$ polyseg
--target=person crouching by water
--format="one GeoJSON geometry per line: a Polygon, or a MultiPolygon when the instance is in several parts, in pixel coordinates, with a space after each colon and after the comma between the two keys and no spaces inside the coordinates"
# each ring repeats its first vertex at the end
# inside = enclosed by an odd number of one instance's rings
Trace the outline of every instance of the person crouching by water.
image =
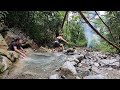
{"type": "Polygon", "coordinates": [[[59,48],[62,47],[62,52],[64,49],[64,47],[62,43],[61,44],[62,41],[68,44],[68,42],[64,39],[62,34],[59,34],[55,39],[55,41],[53,43],[54,51],[55,51],[59,52],[59,48]]]}
{"type": "Polygon", "coordinates": [[[9,49],[18,53],[19,53],[22,58],[24,58],[28,56],[26,55],[24,50],[21,45],[22,44],[22,40],[19,38],[17,38],[17,40],[16,38],[14,42],[11,42],[9,49]]]}

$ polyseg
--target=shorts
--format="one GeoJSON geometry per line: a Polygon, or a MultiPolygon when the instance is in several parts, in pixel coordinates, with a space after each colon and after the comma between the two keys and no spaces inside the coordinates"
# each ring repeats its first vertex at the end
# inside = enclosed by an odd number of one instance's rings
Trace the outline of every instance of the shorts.
{"type": "Polygon", "coordinates": [[[59,47],[60,47],[60,43],[57,41],[55,41],[53,45],[54,48],[59,47]]]}

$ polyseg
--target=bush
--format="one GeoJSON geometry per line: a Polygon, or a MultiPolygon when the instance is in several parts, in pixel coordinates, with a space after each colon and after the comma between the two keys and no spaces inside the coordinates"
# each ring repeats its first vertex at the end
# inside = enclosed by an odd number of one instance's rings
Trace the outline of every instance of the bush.
{"type": "Polygon", "coordinates": [[[97,49],[103,52],[107,52],[114,53],[117,51],[116,48],[114,48],[107,43],[105,42],[101,42],[101,44],[96,47],[97,49]]]}
{"type": "Polygon", "coordinates": [[[77,40],[77,45],[81,45],[79,46],[83,47],[87,46],[87,41],[85,40],[79,40],[81,41],[77,40]]]}

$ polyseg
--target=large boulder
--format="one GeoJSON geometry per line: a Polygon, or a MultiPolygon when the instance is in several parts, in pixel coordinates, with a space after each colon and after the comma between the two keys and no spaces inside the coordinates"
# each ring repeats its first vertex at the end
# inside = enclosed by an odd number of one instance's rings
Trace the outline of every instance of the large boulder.
{"type": "Polygon", "coordinates": [[[13,63],[9,60],[8,59],[8,58],[4,56],[0,56],[2,57],[2,62],[1,60],[2,64],[1,62],[2,66],[2,67],[0,71],[1,72],[3,72],[9,68],[12,64],[13,63]]]}
{"type": "Polygon", "coordinates": [[[0,35],[0,48],[2,49],[6,49],[7,51],[8,47],[8,46],[6,42],[5,41],[5,40],[1,34],[0,35]]]}
{"type": "Polygon", "coordinates": [[[10,55],[10,61],[14,62],[20,59],[18,58],[20,57],[19,54],[14,51],[8,51],[8,52],[10,55]]]}
{"type": "Polygon", "coordinates": [[[60,75],[64,76],[63,75],[67,78],[65,79],[75,79],[77,75],[77,72],[75,68],[71,62],[70,61],[66,61],[61,68],[60,73],[60,75]]]}
{"type": "Polygon", "coordinates": [[[8,50],[4,49],[1,49],[0,47],[0,53],[5,56],[10,58],[10,54],[9,54],[8,50]]]}
{"type": "Polygon", "coordinates": [[[10,61],[15,62],[18,58],[19,60],[19,54],[14,51],[9,51],[5,49],[0,49],[0,53],[4,56],[7,57],[10,61]]]}
{"type": "Polygon", "coordinates": [[[5,40],[8,45],[10,45],[10,43],[15,39],[13,37],[9,36],[8,37],[8,33],[5,37],[5,40]]]}
{"type": "Polygon", "coordinates": [[[67,59],[67,61],[74,62],[76,63],[77,66],[81,61],[81,59],[77,59],[81,56],[79,55],[75,55],[73,56],[69,56],[67,59]]]}

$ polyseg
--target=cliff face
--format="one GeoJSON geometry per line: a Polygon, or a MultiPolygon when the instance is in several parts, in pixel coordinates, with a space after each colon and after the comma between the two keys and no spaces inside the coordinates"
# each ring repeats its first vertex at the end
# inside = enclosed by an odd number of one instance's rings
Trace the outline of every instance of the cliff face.
{"type": "MultiPolygon", "coordinates": [[[[14,62],[19,59],[19,55],[15,52],[13,51],[9,51],[9,48],[8,50],[9,46],[9,45],[14,39],[15,38],[19,35],[16,34],[16,35],[10,30],[12,29],[8,29],[11,31],[8,31],[4,30],[4,28],[0,26],[0,32],[1,30],[0,37],[0,73],[2,73],[7,70],[11,65],[12,67],[13,62],[14,62]],[[3,37],[4,34],[4,39],[3,37]]],[[[23,37],[22,35],[21,37],[23,37]]]]}
{"type": "Polygon", "coordinates": [[[9,28],[8,27],[9,31],[4,31],[3,27],[2,29],[1,27],[0,31],[2,31],[0,34],[0,73],[2,73],[12,66],[13,66],[14,62],[19,60],[19,57],[18,53],[14,52],[15,51],[10,51],[9,48],[10,43],[13,41],[14,41],[15,38],[20,37],[22,40],[23,38],[24,44],[25,50],[28,55],[32,53],[33,51],[33,49],[37,49],[39,48],[35,42],[28,37],[30,36],[28,36],[19,29],[17,28],[9,28]],[[4,38],[3,36],[3,32],[5,32],[4,34],[4,38]]]}
{"type": "Polygon", "coordinates": [[[7,33],[5,36],[5,40],[8,45],[13,41],[14,41],[15,38],[19,37],[23,40],[24,44],[23,46],[26,47],[24,48],[31,47],[33,49],[38,49],[39,48],[37,44],[31,39],[30,38],[29,36],[28,36],[24,33],[18,28],[9,28],[9,32],[8,30],[7,33]]]}

